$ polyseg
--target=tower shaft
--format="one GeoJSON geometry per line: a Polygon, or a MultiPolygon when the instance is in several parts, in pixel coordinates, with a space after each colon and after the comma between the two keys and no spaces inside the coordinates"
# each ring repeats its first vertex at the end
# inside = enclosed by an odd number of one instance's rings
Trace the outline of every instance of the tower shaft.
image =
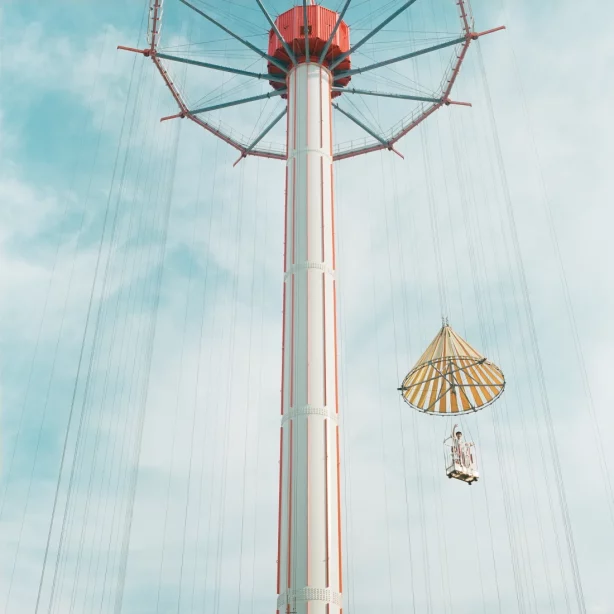
{"type": "Polygon", "coordinates": [[[337,349],[332,138],[331,72],[316,63],[301,63],[288,74],[288,111],[285,225],[282,385],[282,423],[281,432],[277,592],[278,596],[277,613],[282,614],[340,614],[342,587],[337,359],[337,349]]]}

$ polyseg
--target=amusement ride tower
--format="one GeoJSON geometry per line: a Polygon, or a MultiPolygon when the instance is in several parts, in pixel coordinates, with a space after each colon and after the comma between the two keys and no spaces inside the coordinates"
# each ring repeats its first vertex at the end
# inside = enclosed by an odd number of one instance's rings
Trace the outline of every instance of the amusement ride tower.
{"type": "Polygon", "coordinates": [[[450,94],[471,41],[494,30],[475,33],[466,0],[457,0],[463,32],[452,40],[359,68],[351,65],[352,54],[418,0],[407,0],[360,40],[351,46],[349,27],[343,20],[352,0],[346,0],[339,14],[307,0],[272,20],[261,0],[255,0],[270,26],[268,51],[262,50],[186,0],[184,4],[267,61],[267,73],[258,73],[162,53],[158,49],[163,0],[151,0],[147,49],[119,48],[150,56],[179,106],[179,113],[162,119],[188,118],[239,150],[241,158],[256,156],[281,159],[286,161],[281,420],[277,581],[277,614],[341,614],[343,607],[340,464],[335,235],[333,161],[384,149],[396,152],[395,144],[436,110],[452,104],[469,104],[451,101],[450,94]],[[458,47],[455,59],[438,95],[430,97],[378,92],[348,87],[353,76],[447,47],[458,47]],[[273,89],[265,94],[190,110],[164,66],[163,61],[178,62],[269,81],[273,89]],[[239,140],[206,120],[207,112],[277,96],[288,100],[282,112],[251,142],[239,140]],[[339,105],[337,101],[343,93],[419,101],[420,109],[387,136],[379,134],[339,105]],[[335,149],[333,141],[333,108],[369,134],[369,139],[356,147],[335,149]],[[285,117],[287,122],[285,150],[275,151],[258,147],[265,135],[285,117]]]}

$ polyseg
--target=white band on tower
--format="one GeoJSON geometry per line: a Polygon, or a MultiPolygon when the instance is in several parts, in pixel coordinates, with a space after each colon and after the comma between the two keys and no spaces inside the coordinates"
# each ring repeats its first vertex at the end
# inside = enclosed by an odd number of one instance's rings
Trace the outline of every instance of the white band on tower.
{"type": "Polygon", "coordinates": [[[334,276],[335,274],[334,270],[328,266],[326,263],[314,261],[309,262],[304,262],[291,265],[286,272],[284,279],[286,279],[291,275],[295,274],[299,271],[306,269],[318,269],[322,271],[331,276],[334,276]]]}
{"type": "Polygon", "coordinates": [[[317,415],[325,417],[331,420],[336,424],[338,423],[338,417],[335,411],[328,407],[324,407],[304,406],[306,407],[294,408],[290,408],[282,417],[282,426],[289,420],[298,416],[313,415],[317,415]]]}
{"type": "Polygon", "coordinates": [[[290,590],[278,596],[277,605],[278,610],[288,605],[292,606],[297,602],[317,601],[341,607],[343,606],[341,595],[329,589],[307,587],[295,590],[290,590]]]}

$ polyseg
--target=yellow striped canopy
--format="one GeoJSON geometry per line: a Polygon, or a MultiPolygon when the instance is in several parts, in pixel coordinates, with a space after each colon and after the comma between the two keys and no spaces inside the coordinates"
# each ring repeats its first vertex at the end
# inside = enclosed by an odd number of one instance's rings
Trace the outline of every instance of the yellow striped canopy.
{"type": "Polygon", "coordinates": [[[504,375],[498,367],[482,356],[445,323],[433,341],[404,380],[400,389],[405,400],[410,406],[422,412],[437,415],[451,415],[478,411],[494,402],[503,392],[505,385],[504,375]]]}

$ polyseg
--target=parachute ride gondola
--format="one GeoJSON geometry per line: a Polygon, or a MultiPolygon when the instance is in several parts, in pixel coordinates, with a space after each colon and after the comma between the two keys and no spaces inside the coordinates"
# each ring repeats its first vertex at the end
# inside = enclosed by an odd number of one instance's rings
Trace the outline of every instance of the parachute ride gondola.
{"type": "MultiPolygon", "coordinates": [[[[501,396],[505,387],[505,378],[500,368],[482,355],[456,333],[445,319],[439,332],[404,380],[399,390],[408,405],[422,413],[447,417],[454,416],[461,416],[479,411],[493,403],[501,396]]],[[[471,484],[479,478],[474,443],[462,440],[462,434],[455,423],[451,435],[444,442],[446,450],[446,476],[471,484]]]]}

